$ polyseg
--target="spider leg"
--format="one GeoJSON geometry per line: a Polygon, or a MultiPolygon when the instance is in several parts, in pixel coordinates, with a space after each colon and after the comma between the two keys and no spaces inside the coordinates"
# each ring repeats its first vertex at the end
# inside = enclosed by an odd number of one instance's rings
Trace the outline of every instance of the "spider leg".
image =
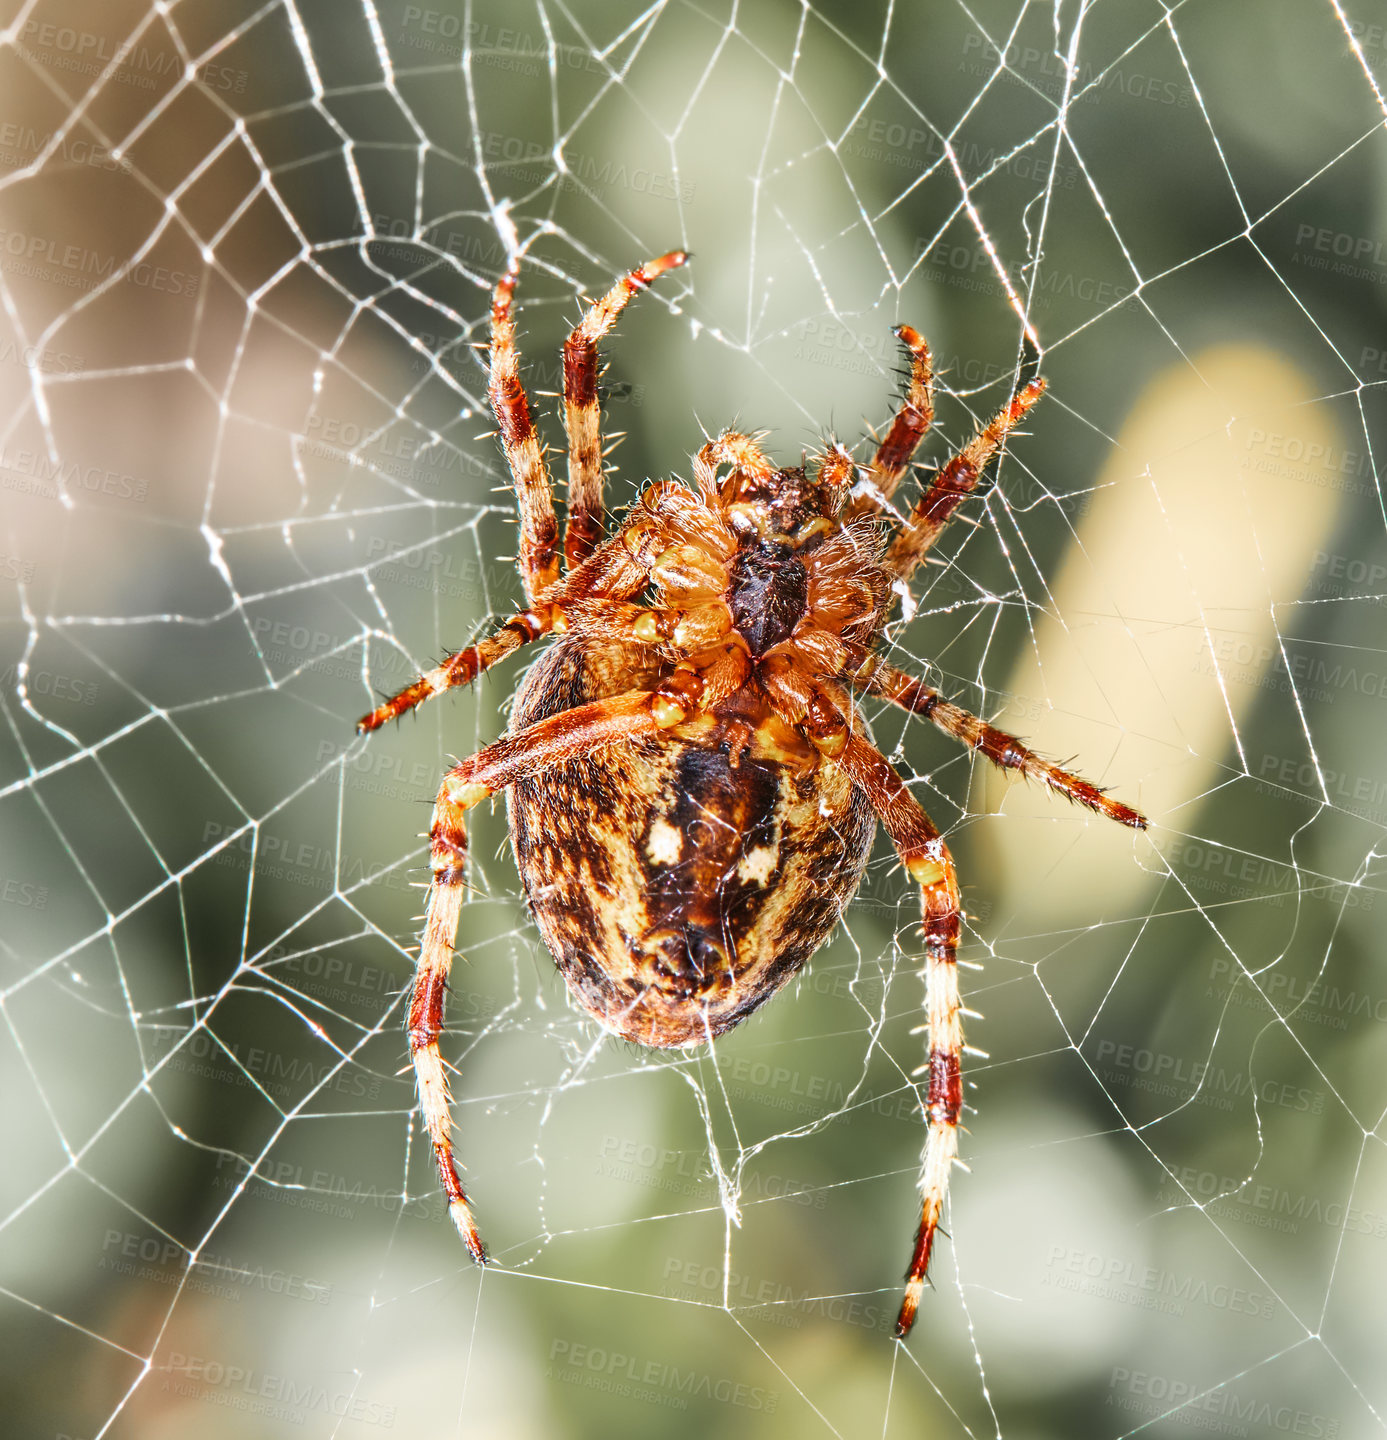
{"type": "Polygon", "coordinates": [[[961,1059],[963,1046],[956,957],[961,927],[961,905],[955,865],[943,838],[886,758],[867,740],[853,731],[843,707],[847,697],[833,687],[787,667],[774,667],[766,677],[766,691],[780,718],[799,727],[829,762],[838,765],[866,795],[909,874],[921,888],[925,965],[924,973],[929,1041],[928,1061],[914,1073],[929,1073],[925,1111],[927,1131],[920,1176],[921,1216],[894,1334],[903,1339],[913,1326],[958,1150],[958,1126],[962,1105],[961,1059]]]}
{"type": "Polygon", "coordinates": [[[468,684],[507,655],[551,629],[553,622],[552,606],[543,606],[538,609],[525,610],[511,617],[489,637],[446,658],[441,664],[426,672],[359,720],[356,726],[358,733],[368,733],[399,717],[423,702],[449,689],[468,684]]]}
{"type": "Polygon", "coordinates": [[[583,564],[554,585],[543,600],[507,619],[491,636],[452,655],[360,719],[356,725],[359,733],[370,733],[436,695],[471,682],[511,652],[553,630],[564,628],[567,611],[578,608],[587,597],[599,595],[623,598],[641,590],[664,543],[663,522],[657,510],[648,513],[619,531],[583,564]]]}
{"type": "Polygon", "coordinates": [[[631,298],[668,271],[686,263],[689,257],[685,251],[673,251],[636,268],[617,281],[602,299],[593,304],[563,346],[563,379],[566,432],[568,436],[568,511],[564,537],[564,553],[570,570],[581,564],[596,547],[603,529],[603,466],[598,391],[598,341],[609,332],[631,298]]]}
{"type": "Polygon", "coordinates": [[[757,438],[729,430],[706,442],[695,455],[693,462],[694,477],[700,493],[710,500],[719,495],[720,486],[715,473],[723,464],[731,467],[728,477],[724,477],[723,485],[738,471],[755,480],[764,480],[774,472],[774,467],[757,442],[757,438]]]}
{"type": "Polygon", "coordinates": [[[505,737],[447,771],[438,795],[429,834],[432,880],[428,896],[426,920],[409,1009],[409,1038],[421,1111],[453,1223],[475,1261],[485,1263],[487,1257],[458,1168],[453,1145],[449,1089],[438,1045],[463,898],[467,849],[465,813],[482,800],[530,774],[609,746],[642,738],[683,719],[691,699],[678,685],[653,692],[631,692],[584,705],[543,720],[515,735],[505,737]]]}
{"type": "Polygon", "coordinates": [[[527,600],[532,603],[559,577],[558,526],[553,504],[552,485],[519,370],[512,299],[521,261],[517,253],[496,286],[491,310],[489,402],[496,418],[507,463],[515,482],[520,525],[519,563],[527,600]]]}
{"type": "Polygon", "coordinates": [[[869,467],[869,475],[876,491],[856,496],[845,509],[844,521],[864,515],[876,515],[890,501],[918,446],[932,423],[934,413],[932,364],[928,344],[911,326],[901,325],[893,331],[911,356],[911,372],[905,396],[869,467]]]}
{"type": "Polygon", "coordinates": [[[961,1060],[963,1044],[956,957],[961,927],[961,904],[955,865],[943,838],[888,761],[867,741],[854,733],[835,762],[864,790],[910,875],[920,885],[925,956],[924,980],[929,1042],[928,1061],[914,1073],[928,1073],[926,1105],[927,1133],[920,1174],[921,1214],[895,1331],[897,1339],[907,1336],[914,1323],[958,1150],[958,1127],[962,1104],[961,1060]]]}
{"type": "Polygon", "coordinates": [[[929,720],[941,730],[975,750],[1002,770],[1014,770],[1100,815],[1136,829],[1147,829],[1148,822],[1142,814],[1112,799],[1088,781],[1037,756],[1017,738],[994,727],[941,697],[939,693],[898,668],[880,663],[865,682],[867,690],[929,720]]]}
{"type": "Polygon", "coordinates": [[[733,628],[733,617],[727,605],[720,599],[674,607],[658,608],[617,601],[603,597],[583,605],[568,608],[569,617],[580,621],[585,640],[603,644],[653,646],[669,659],[676,660],[711,649],[725,640],[733,628]]]}
{"type": "Polygon", "coordinates": [[[906,582],[933,544],[960,502],[973,492],[983,471],[1004,440],[1044,393],[1044,381],[1037,378],[1024,385],[1000,412],[936,473],[887,549],[884,565],[894,577],[906,582]]]}

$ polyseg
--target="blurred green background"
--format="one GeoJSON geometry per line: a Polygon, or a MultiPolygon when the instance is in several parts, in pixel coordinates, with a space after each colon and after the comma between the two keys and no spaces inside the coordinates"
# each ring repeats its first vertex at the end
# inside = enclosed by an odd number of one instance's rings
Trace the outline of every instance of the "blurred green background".
{"type": "Polygon", "coordinates": [[[1379,915],[1387,785],[1383,430],[1387,29],[1365,4],[846,5],[169,4],[54,2],[9,6],[0,40],[0,746],[0,1080],[5,1098],[0,1250],[6,1433],[18,1436],[539,1435],[1373,1435],[1387,1410],[1380,1356],[1387,1269],[1387,985],[1379,915]],[[604,1038],[570,1005],[519,896],[502,810],[474,812],[473,885],[447,1019],[460,1147],[496,1266],[476,1272],[449,1227],[416,1122],[401,1007],[426,872],[420,837],[441,770],[501,731],[516,664],[364,742],[354,719],[517,603],[512,508],[482,392],[488,294],[514,243],[527,247],[518,299],[524,372],[555,447],[559,347],[586,297],[647,256],[686,246],[695,262],[631,306],[607,349],[606,429],[624,433],[608,495],[620,505],[728,423],[761,430],[787,462],[831,433],[853,444],[887,419],[900,386],[893,323],[925,332],[941,373],[934,465],[1011,393],[1028,316],[1051,392],[922,575],[890,658],[1149,813],[1143,838],[981,773],[943,737],[872,711],[876,737],[949,837],[966,887],[971,1114],[931,1293],[906,1346],[889,1339],[915,1220],[920,1128],[916,902],[883,842],[847,922],[794,986],[710,1053],[647,1053],[604,1038]]]}

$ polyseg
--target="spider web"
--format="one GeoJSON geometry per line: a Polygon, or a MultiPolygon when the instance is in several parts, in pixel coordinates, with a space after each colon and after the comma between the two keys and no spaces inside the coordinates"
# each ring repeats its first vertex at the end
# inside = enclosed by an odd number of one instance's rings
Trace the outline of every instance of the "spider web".
{"type": "Polygon", "coordinates": [[[0,52],[0,593],[4,593],[0,904],[4,1167],[0,1255],[10,1433],[40,1436],[718,1433],[771,1435],[1376,1434],[1387,1415],[1380,1349],[1387,1275],[1387,984],[1381,944],[1387,540],[1379,472],[1384,341],[1387,30],[1371,7],[1328,0],[1259,4],[497,4],[38,2],[8,5],[0,52]],[[444,764],[500,733],[515,664],[364,742],[355,717],[515,606],[513,507],[483,404],[488,289],[519,244],[522,365],[553,442],[558,346],[586,296],[644,257],[685,245],[696,260],[629,309],[607,350],[606,427],[626,434],[609,494],[625,504],[646,477],[685,472],[706,427],[767,427],[779,456],[882,424],[899,389],[894,322],[927,334],[941,372],[938,425],[920,458],[935,465],[1010,395],[1031,327],[1051,392],[945,537],[888,638],[892,659],[1150,814],[1142,837],[994,777],[929,728],[873,712],[875,736],[951,840],[968,900],[969,1130],[927,1302],[906,1346],[888,1338],[915,1218],[921,1045],[915,897],[880,842],[858,902],[798,983],[710,1053],[645,1053],[604,1038],[572,1008],[523,908],[500,813],[475,813],[472,882],[448,1016],[460,1149],[497,1264],[474,1270],[449,1227],[417,1120],[402,1028],[431,799],[444,764]]]}

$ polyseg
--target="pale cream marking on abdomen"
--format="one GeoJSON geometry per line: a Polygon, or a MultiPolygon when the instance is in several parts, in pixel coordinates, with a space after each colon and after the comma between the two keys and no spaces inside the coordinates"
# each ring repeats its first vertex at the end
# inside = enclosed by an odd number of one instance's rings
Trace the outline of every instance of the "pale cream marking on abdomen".
{"type": "Polygon", "coordinates": [[[745,854],[738,863],[736,872],[739,879],[745,882],[752,881],[764,887],[774,871],[778,860],[778,845],[759,847],[745,854]]]}
{"type": "Polygon", "coordinates": [[[654,820],[650,829],[646,852],[652,862],[662,865],[671,865],[678,861],[682,852],[683,838],[678,829],[662,817],[654,820]]]}

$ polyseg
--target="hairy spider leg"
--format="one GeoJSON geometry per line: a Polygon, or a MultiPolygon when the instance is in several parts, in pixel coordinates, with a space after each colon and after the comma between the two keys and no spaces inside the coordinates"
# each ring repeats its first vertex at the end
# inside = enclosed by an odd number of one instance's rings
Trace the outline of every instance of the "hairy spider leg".
{"type": "Polygon", "coordinates": [[[920,1174],[921,1216],[894,1334],[903,1339],[913,1326],[926,1277],[934,1238],[947,1196],[952,1167],[958,1156],[958,1128],[962,1105],[961,1061],[963,1046],[956,957],[961,927],[961,905],[955,865],[942,837],[889,762],[866,738],[854,732],[845,712],[846,697],[834,686],[774,666],[764,678],[773,709],[805,734],[829,763],[837,764],[865,794],[910,875],[920,885],[925,956],[924,980],[929,1046],[927,1062],[913,1073],[929,1075],[924,1113],[928,1124],[920,1174]]]}
{"type": "Polygon", "coordinates": [[[601,546],[586,562],[558,582],[543,600],[507,619],[491,636],[446,658],[440,665],[427,672],[357,722],[359,733],[370,733],[436,695],[472,681],[510,653],[545,634],[565,627],[567,610],[580,605],[587,597],[598,595],[622,598],[637,593],[647,582],[653,557],[663,541],[657,521],[641,526],[628,525],[601,546]]]}
{"type": "Polygon", "coordinates": [[[869,467],[869,476],[876,490],[855,497],[846,509],[844,520],[878,514],[892,498],[920,443],[932,424],[934,415],[933,372],[930,350],[924,338],[909,325],[899,325],[893,332],[910,354],[911,368],[905,395],[869,467]]]}
{"type": "Polygon", "coordinates": [[[1149,823],[1141,813],[1113,799],[1091,783],[1058,766],[1043,760],[1016,738],[941,697],[939,693],[898,668],[881,662],[865,680],[855,682],[906,710],[927,719],[945,733],[982,754],[989,761],[1003,770],[1015,770],[1089,810],[1135,829],[1145,830],[1149,823]]]}
{"type": "Polygon", "coordinates": [[[961,501],[973,492],[983,471],[1009,433],[1014,429],[1044,393],[1045,382],[1037,377],[1023,386],[1000,412],[936,473],[887,549],[884,565],[899,580],[907,582],[961,501]]]}
{"type": "Polygon", "coordinates": [[[441,664],[426,672],[359,720],[356,727],[359,733],[370,733],[445,690],[468,684],[507,655],[551,630],[553,620],[552,607],[542,606],[536,609],[528,609],[508,618],[496,632],[479,642],[449,656],[441,664]]]}
{"type": "Polygon", "coordinates": [[[758,479],[765,479],[773,473],[774,467],[758,443],[758,438],[728,429],[705,443],[693,458],[693,474],[700,494],[710,501],[717,499],[720,491],[716,471],[725,465],[758,479]]]}
{"type": "Polygon", "coordinates": [[[563,345],[563,383],[565,427],[568,438],[568,506],[564,538],[564,554],[570,571],[585,560],[597,546],[604,528],[603,451],[597,383],[599,370],[597,342],[610,331],[630,299],[668,271],[684,265],[690,256],[678,249],[642,264],[617,281],[603,298],[593,304],[563,345]]]}
{"type": "Polygon", "coordinates": [[[631,692],[584,705],[550,717],[483,749],[447,771],[436,801],[429,837],[432,879],[428,895],[426,920],[409,1009],[409,1039],[421,1111],[453,1223],[474,1260],[484,1265],[487,1255],[458,1168],[452,1139],[451,1096],[438,1044],[464,893],[467,849],[465,813],[478,803],[517,781],[612,745],[644,738],[681,719],[697,698],[676,689],[671,698],[658,692],[631,692]]]}
{"type": "Polygon", "coordinates": [[[489,402],[497,422],[507,464],[515,481],[520,527],[519,566],[527,600],[532,604],[559,578],[558,526],[553,503],[552,484],[520,374],[513,309],[514,288],[519,274],[520,256],[517,252],[496,287],[491,310],[489,402]]]}
{"type": "Polygon", "coordinates": [[[910,876],[920,885],[925,958],[924,979],[929,1048],[927,1061],[913,1073],[929,1075],[924,1111],[927,1131],[918,1186],[921,1193],[921,1215],[895,1330],[896,1338],[904,1338],[913,1326],[927,1275],[934,1240],[948,1192],[952,1168],[958,1157],[958,1130],[962,1104],[961,1060],[963,1044],[956,957],[961,929],[961,903],[955,866],[945,841],[889,762],[864,738],[852,734],[836,762],[867,795],[910,876]]]}

